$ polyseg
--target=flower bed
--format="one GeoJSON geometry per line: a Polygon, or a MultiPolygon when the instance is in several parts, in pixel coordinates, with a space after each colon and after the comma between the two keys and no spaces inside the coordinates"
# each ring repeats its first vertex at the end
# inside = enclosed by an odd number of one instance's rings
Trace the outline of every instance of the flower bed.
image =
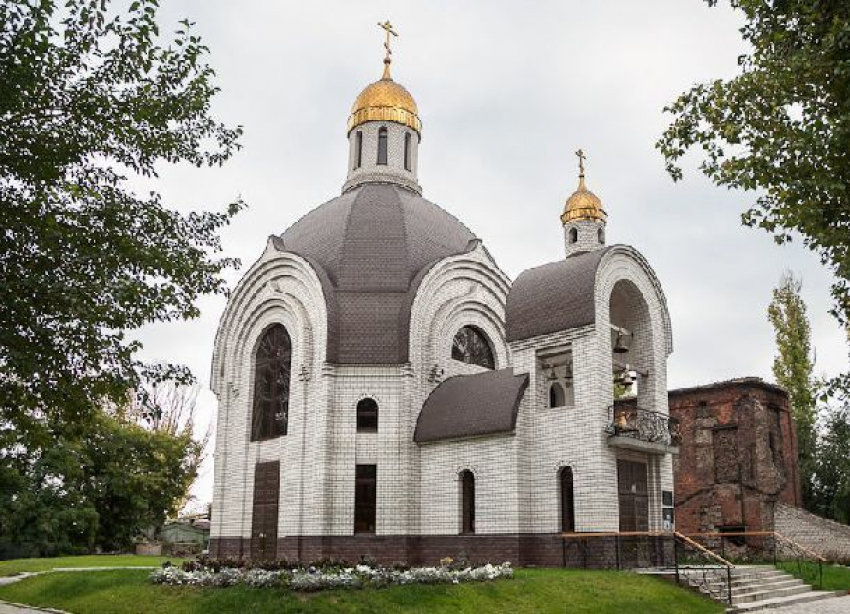
{"type": "Polygon", "coordinates": [[[362,564],[350,567],[313,567],[269,570],[256,568],[250,569],[225,567],[218,569],[200,567],[189,571],[170,566],[152,572],[149,579],[156,584],[225,587],[239,584],[257,588],[275,587],[298,591],[317,591],[329,589],[357,589],[369,587],[380,588],[395,585],[426,584],[456,584],[514,577],[510,562],[499,565],[488,565],[455,569],[448,566],[399,569],[371,566],[362,564]]]}

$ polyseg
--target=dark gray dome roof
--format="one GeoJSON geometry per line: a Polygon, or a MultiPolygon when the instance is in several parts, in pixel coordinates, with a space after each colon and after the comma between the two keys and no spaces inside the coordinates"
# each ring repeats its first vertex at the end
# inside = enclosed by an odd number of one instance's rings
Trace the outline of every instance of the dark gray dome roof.
{"type": "Polygon", "coordinates": [[[477,239],[463,224],[438,206],[409,191],[394,185],[373,183],[355,188],[311,211],[282,234],[283,250],[299,255],[311,264],[322,282],[328,313],[327,361],[339,364],[400,364],[408,361],[409,345],[410,308],[420,282],[429,269],[438,261],[473,249],[477,239]]]}

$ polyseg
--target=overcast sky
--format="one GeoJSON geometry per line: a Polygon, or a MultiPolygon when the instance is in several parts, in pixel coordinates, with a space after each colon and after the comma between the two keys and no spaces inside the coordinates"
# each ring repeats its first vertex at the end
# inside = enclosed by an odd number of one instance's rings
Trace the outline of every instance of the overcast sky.
{"type": "MultiPolygon", "coordinates": [[[[296,2],[276,0],[207,1],[172,0],[160,11],[160,28],[165,34],[188,16],[209,48],[221,90],[212,108],[223,121],[244,126],[243,150],[222,168],[163,167],[155,186],[171,205],[182,210],[220,209],[240,194],[249,206],[222,235],[227,255],[240,257],[242,268],[227,275],[231,288],[263,250],[269,233],[280,233],[311,209],[339,194],[347,167],[346,119],[357,93],[381,75],[383,38],[376,22],[390,19],[401,36],[394,40],[393,76],[416,97],[424,127],[418,170],[424,196],[459,218],[482,240],[501,268],[513,279],[524,269],[564,257],[559,217],[564,202],[577,185],[576,149],[587,153],[587,182],[609,212],[607,242],[631,244],[644,253],[662,282],[673,321],[674,351],[669,362],[669,386],[682,387],[752,374],[770,379],[774,345],[766,310],[774,286],[785,268],[802,275],[819,372],[836,373],[847,367],[847,350],[839,327],[827,313],[831,278],[815,257],[799,243],[778,247],[766,232],[741,227],[740,215],[755,197],[715,187],[695,171],[696,157],[685,163],[685,180],[674,185],[653,145],[668,122],[661,109],[695,82],[736,75],[738,55],[744,50],[738,31],[739,17],[727,7],[709,9],[702,0],[600,1],[370,1],[296,2]]],[[[202,300],[202,316],[195,321],[148,326],[140,332],[144,358],[188,364],[205,390],[199,400],[204,418],[214,420],[217,400],[207,388],[214,334],[225,303],[220,297],[202,300]]],[[[212,473],[209,461],[194,491],[201,501],[211,498],[212,473]]]]}

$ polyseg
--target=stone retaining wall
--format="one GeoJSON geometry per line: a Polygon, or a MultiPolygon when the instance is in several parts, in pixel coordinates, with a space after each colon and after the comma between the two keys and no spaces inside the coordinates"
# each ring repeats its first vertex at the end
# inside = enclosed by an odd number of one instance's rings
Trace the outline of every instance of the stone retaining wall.
{"type": "Polygon", "coordinates": [[[850,527],[830,520],[825,519],[801,509],[778,503],[775,509],[775,530],[782,535],[815,552],[831,561],[844,562],[850,562],[850,527]]]}

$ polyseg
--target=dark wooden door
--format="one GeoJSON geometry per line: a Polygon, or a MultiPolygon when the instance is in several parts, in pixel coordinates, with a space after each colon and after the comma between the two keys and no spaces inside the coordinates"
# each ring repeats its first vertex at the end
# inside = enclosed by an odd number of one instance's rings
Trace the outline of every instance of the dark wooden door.
{"type": "Polygon", "coordinates": [[[280,465],[279,461],[256,463],[255,472],[253,507],[252,536],[252,559],[257,560],[276,560],[277,544],[278,508],[280,485],[280,465]]]}
{"type": "Polygon", "coordinates": [[[642,463],[624,460],[618,460],[619,527],[621,532],[648,531],[648,505],[647,468],[646,464],[642,463]]]}

